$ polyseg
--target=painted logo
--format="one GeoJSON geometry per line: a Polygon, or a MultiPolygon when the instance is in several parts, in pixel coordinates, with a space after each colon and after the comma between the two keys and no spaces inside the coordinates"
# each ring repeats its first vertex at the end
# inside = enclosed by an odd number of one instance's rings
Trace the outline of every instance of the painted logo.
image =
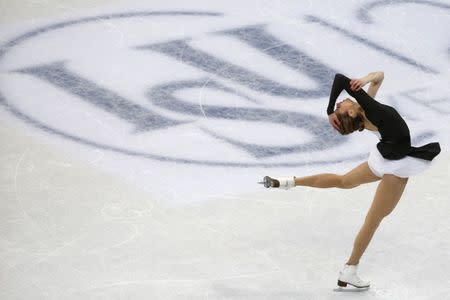
{"type": "MultiPolygon", "coordinates": [[[[14,115],[38,128],[67,139],[89,146],[129,155],[170,162],[217,166],[250,167],[273,167],[328,163],[360,159],[366,154],[335,151],[341,147],[345,149],[346,139],[336,134],[328,124],[325,112],[331,80],[337,71],[295,44],[280,37],[266,24],[252,24],[223,28],[223,14],[211,12],[173,12],[137,12],[97,16],[54,24],[31,31],[4,44],[0,51],[2,74],[0,101],[14,115]]],[[[307,16],[308,21],[363,43],[402,63],[411,65],[423,72],[432,73],[437,71],[367,40],[315,16],[307,16]]]]}

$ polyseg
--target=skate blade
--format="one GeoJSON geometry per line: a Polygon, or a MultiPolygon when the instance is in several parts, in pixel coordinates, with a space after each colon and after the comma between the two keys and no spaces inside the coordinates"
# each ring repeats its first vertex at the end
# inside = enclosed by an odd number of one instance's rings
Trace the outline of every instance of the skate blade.
{"type": "Polygon", "coordinates": [[[370,289],[370,287],[364,287],[360,288],[354,287],[350,287],[342,288],[344,287],[340,287],[333,289],[333,291],[338,292],[351,292],[355,293],[360,292],[364,292],[370,289]]]}
{"type": "Polygon", "coordinates": [[[264,185],[264,187],[269,188],[272,186],[272,179],[268,176],[266,176],[262,179],[264,180],[257,183],[260,184],[264,185]]]}
{"type": "Polygon", "coordinates": [[[280,187],[280,185],[279,181],[268,176],[265,176],[261,182],[258,182],[258,184],[262,184],[267,188],[276,188],[280,187]]]}

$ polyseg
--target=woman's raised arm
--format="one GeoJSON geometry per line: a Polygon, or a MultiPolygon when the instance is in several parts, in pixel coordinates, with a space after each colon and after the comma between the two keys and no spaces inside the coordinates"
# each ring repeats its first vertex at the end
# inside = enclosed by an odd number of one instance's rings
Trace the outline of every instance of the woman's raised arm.
{"type": "Polygon", "coordinates": [[[369,113],[379,111],[381,104],[379,103],[369,95],[361,88],[357,90],[352,90],[350,83],[350,79],[342,74],[338,73],[335,76],[332,86],[330,94],[329,103],[327,109],[327,114],[329,115],[333,113],[335,104],[337,98],[344,89],[350,96],[354,97],[364,110],[369,113]]]}
{"type": "Polygon", "coordinates": [[[355,91],[359,90],[361,88],[370,82],[370,86],[369,86],[367,94],[372,97],[374,98],[377,92],[383,81],[384,77],[384,73],[380,71],[378,72],[372,72],[367,75],[366,76],[359,79],[352,79],[350,82],[350,88],[355,91]]]}

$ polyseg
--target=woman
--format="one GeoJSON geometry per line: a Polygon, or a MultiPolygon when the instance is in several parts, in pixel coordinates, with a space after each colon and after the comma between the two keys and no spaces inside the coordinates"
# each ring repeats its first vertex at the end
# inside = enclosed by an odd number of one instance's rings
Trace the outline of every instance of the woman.
{"type": "Polygon", "coordinates": [[[373,235],[384,217],[390,214],[400,199],[410,176],[417,174],[429,167],[431,161],[440,151],[439,143],[432,143],[419,147],[411,147],[409,128],[395,109],[387,105],[382,104],[373,99],[377,92],[384,78],[383,72],[373,72],[362,78],[352,80],[341,74],[336,74],[331,91],[327,111],[330,124],[343,135],[366,129],[378,135],[381,139],[370,153],[368,160],[344,175],[331,174],[327,173],[304,177],[293,177],[273,178],[266,176],[263,182],[266,187],[290,189],[295,186],[306,186],[322,188],[338,187],[346,189],[353,188],[362,184],[376,181],[380,181],[371,206],[368,212],[363,225],[355,239],[352,254],[339,274],[338,285],[344,287],[349,284],[358,288],[368,288],[370,283],[359,278],[357,271],[358,264],[373,235]],[[336,110],[334,110],[336,99],[344,88],[350,96],[356,99],[357,103],[349,99],[344,100],[336,105],[336,110]],[[370,83],[367,93],[361,88],[368,83],[370,83]]]}

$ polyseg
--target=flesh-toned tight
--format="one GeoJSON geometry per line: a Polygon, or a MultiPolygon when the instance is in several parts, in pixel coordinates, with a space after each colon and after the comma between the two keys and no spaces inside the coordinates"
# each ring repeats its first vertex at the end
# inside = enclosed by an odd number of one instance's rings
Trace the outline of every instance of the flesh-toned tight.
{"type": "Polygon", "coordinates": [[[362,184],[376,181],[380,181],[370,208],[366,216],[364,223],[356,237],[354,243],[353,250],[346,264],[353,265],[358,264],[360,259],[367,247],[374,234],[384,217],[388,216],[393,210],[399,201],[407,183],[408,179],[389,174],[384,175],[382,178],[375,176],[369,168],[368,163],[366,162],[361,164],[349,172],[344,175],[340,175],[327,173],[303,177],[296,177],[295,182],[296,186],[307,186],[321,188],[330,188],[334,187],[346,189],[353,188],[362,184]]]}

